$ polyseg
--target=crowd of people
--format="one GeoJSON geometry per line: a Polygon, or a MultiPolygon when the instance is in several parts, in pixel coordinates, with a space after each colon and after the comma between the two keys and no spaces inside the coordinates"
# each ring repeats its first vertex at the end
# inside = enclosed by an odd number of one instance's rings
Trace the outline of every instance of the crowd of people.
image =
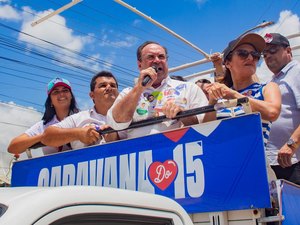
{"type": "Polygon", "coordinates": [[[248,96],[252,111],[261,113],[263,135],[267,160],[278,179],[285,179],[300,185],[300,125],[300,82],[296,82],[300,75],[300,63],[293,59],[292,52],[288,39],[279,33],[268,33],[263,37],[254,33],[248,33],[230,42],[222,53],[215,53],[210,56],[216,68],[215,81],[200,79],[194,83],[186,81],[183,77],[168,75],[168,49],[154,41],[146,41],[137,48],[137,64],[139,71],[139,75],[133,87],[126,88],[119,93],[117,79],[113,74],[107,71],[101,71],[91,79],[89,95],[95,106],[91,109],[79,112],[70,82],[62,78],[56,78],[49,82],[47,92],[48,97],[45,104],[45,112],[42,120],[17,137],[12,140],[8,148],[8,152],[17,154],[21,153],[36,143],[41,142],[46,145],[43,149],[44,155],[122,139],[142,136],[213,120],[226,118],[235,115],[240,115],[245,113],[241,107],[235,107],[183,118],[176,120],[172,119],[180,112],[186,110],[208,105],[212,105],[225,100],[248,96]],[[274,74],[271,81],[266,83],[259,83],[256,74],[257,65],[262,55],[270,71],[274,74]],[[134,129],[127,129],[131,123],[158,116],[164,115],[171,120],[134,129]],[[98,131],[107,129],[112,128],[116,131],[105,135],[100,135],[98,131]]]}

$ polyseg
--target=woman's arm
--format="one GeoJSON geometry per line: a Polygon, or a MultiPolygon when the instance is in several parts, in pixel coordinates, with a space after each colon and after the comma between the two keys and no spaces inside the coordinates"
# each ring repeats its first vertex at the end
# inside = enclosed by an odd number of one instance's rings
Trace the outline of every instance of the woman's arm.
{"type": "Polygon", "coordinates": [[[39,134],[31,137],[24,133],[14,138],[10,143],[8,147],[8,152],[14,154],[19,154],[25,152],[26,150],[27,149],[33,145],[41,141],[42,134],[39,134]]]}

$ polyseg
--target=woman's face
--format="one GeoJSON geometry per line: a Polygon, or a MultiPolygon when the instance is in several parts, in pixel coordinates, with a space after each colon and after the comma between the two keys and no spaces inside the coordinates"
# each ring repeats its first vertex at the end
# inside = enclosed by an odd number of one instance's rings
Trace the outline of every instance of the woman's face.
{"type": "Polygon", "coordinates": [[[257,62],[258,62],[260,57],[260,53],[256,51],[254,47],[251,45],[247,44],[243,44],[239,46],[232,52],[232,56],[231,61],[228,60],[225,64],[225,65],[230,71],[232,76],[236,78],[240,78],[245,76],[248,77],[252,76],[256,72],[257,62]]]}
{"type": "Polygon", "coordinates": [[[55,109],[57,109],[61,107],[64,108],[69,109],[69,108],[71,104],[72,95],[70,89],[66,87],[62,86],[57,86],[59,87],[55,87],[51,93],[50,96],[52,104],[53,105],[55,109]]]}

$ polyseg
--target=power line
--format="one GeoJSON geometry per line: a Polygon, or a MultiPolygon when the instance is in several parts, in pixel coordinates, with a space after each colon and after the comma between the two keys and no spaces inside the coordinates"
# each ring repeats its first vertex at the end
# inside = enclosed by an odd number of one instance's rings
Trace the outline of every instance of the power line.
{"type": "Polygon", "coordinates": [[[274,3],[274,1],[271,1],[269,5],[264,11],[259,18],[256,23],[257,24],[261,23],[262,18],[266,16],[264,15],[267,15],[267,13],[270,9],[274,3]]]}
{"type": "MultiPolygon", "coordinates": [[[[47,76],[40,74],[29,72],[21,70],[16,69],[3,66],[0,66],[0,69],[10,70],[14,72],[23,73],[27,75],[31,75],[35,77],[40,77],[49,79],[49,80],[53,78],[53,75],[49,76],[47,76]]],[[[88,87],[88,85],[85,85],[81,83],[75,83],[71,82],[79,86],[88,87]]],[[[20,76],[18,77],[24,79],[29,80],[28,78],[23,76],[20,76]]],[[[15,76],[15,74],[6,73],[6,74],[15,76]]],[[[31,81],[38,82],[39,82],[39,81],[31,79],[33,80],[31,81]]],[[[76,79],[75,73],[74,75],[74,79],[76,79]]],[[[44,83],[45,85],[45,82],[41,82],[44,83]]]]}
{"type": "MultiPolygon", "coordinates": [[[[3,48],[22,55],[22,57],[29,57],[36,60],[43,62],[49,63],[49,62],[36,57],[31,56],[27,55],[24,55],[24,52],[26,52],[39,56],[39,57],[48,59],[55,62],[60,63],[64,65],[74,67],[74,68],[83,70],[83,72],[88,72],[93,74],[97,72],[94,70],[90,70],[89,68],[85,68],[75,64],[67,62],[67,61],[59,59],[55,57],[49,56],[40,52],[15,44],[9,43],[9,44],[2,42],[0,37],[0,44],[6,46],[11,47],[9,48],[5,47],[3,48]],[[17,50],[21,51],[19,52],[15,51],[17,50]]],[[[75,77],[75,79],[78,79],[84,81],[88,81],[87,77],[82,75],[76,71],[71,69],[67,69],[69,70],[78,73],[70,73],[62,71],[58,72],[61,73],[68,74],[75,77]]],[[[58,65],[57,65],[59,67],[63,67],[58,65]]]]}
{"type": "MultiPolygon", "coordinates": [[[[35,39],[46,43],[67,51],[82,57],[93,61],[97,62],[106,66],[111,66],[115,67],[115,69],[119,71],[127,74],[130,75],[129,70],[126,68],[110,63],[104,60],[101,60],[91,56],[89,56],[83,53],[68,48],[54,43],[43,39],[32,35],[25,32],[19,30],[10,26],[8,26],[2,23],[0,23],[0,27],[1,26],[14,31],[22,34],[35,39]]],[[[135,72],[133,71],[131,71],[131,72],[135,72]]]]}
{"type": "MultiPolygon", "coordinates": [[[[156,34],[157,33],[150,32],[145,29],[144,29],[130,25],[134,30],[137,30],[159,39],[165,41],[169,44],[171,44],[182,49],[186,50],[186,48],[181,46],[165,38],[156,34]]],[[[124,21],[119,19],[113,15],[107,13],[96,8],[89,6],[83,2],[79,5],[81,5],[99,14],[103,15],[112,19],[122,24],[124,21]]],[[[71,11],[77,14],[89,19],[94,22],[95,18],[85,14],[73,8],[69,9],[69,11],[71,11]]],[[[143,38],[136,35],[136,33],[134,34],[130,32],[124,30],[119,27],[117,27],[118,31],[129,35],[139,40],[143,40],[143,38]]],[[[179,52],[173,50],[171,51],[178,55],[187,59],[194,59],[195,61],[195,58],[190,57],[190,54],[183,54],[179,52]]],[[[63,5],[52,0],[47,0],[59,6],[63,5]]],[[[174,61],[181,63],[177,58],[174,58],[174,61]]],[[[85,34],[86,35],[90,35],[83,32],[79,31],[79,33],[85,34]]],[[[98,39],[97,37],[93,36],[95,38],[99,40],[104,41],[103,39],[98,39]]],[[[90,25],[85,23],[84,26],[90,25]]],[[[124,27],[128,27],[126,24],[124,27]]],[[[56,22],[52,21],[50,21],[54,23],[56,22]]],[[[78,19],[77,22],[78,24],[78,19]]]]}
{"type": "Polygon", "coordinates": [[[12,99],[20,100],[25,102],[28,103],[41,107],[43,107],[43,105],[35,103],[35,102],[28,101],[23,99],[18,98],[14,98],[14,97],[3,94],[0,93],[0,97],[1,96],[12,99]]]}
{"type": "MultiPolygon", "coordinates": [[[[97,62],[106,66],[112,66],[112,69],[122,73],[124,73],[128,75],[133,77],[134,71],[131,72],[127,69],[123,67],[115,65],[116,64],[109,63],[103,60],[97,59],[94,57],[89,56],[85,54],[59,45],[51,42],[34,36],[27,33],[6,25],[2,23],[0,23],[0,27],[1,26],[19,33],[26,35],[30,37],[54,46],[65,50],[95,62],[97,62]]],[[[121,87],[122,86],[127,86],[129,80],[124,78],[123,82],[121,79],[119,82],[121,87]]]]}

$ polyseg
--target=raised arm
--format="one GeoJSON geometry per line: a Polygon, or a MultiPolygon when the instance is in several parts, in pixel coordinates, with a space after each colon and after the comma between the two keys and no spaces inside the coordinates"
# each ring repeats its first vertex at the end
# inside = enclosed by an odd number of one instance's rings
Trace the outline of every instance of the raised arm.
{"type": "Polygon", "coordinates": [[[140,71],[140,75],[137,82],[133,88],[125,95],[123,97],[119,102],[118,99],[114,105],[113,105],[111,110],[112,112],[112,116],[115,122],[120,123],[124,123],[129,122],[131,121],[138,103],[141,95],[146,88],[151,86],[156,79],[157,75],[154,69],[150,67],[148,68],[140,71]],[[151,77],[151,81],[145,86],[142,85],[142,82],[145,76],[149,76],[151,77]]]}

